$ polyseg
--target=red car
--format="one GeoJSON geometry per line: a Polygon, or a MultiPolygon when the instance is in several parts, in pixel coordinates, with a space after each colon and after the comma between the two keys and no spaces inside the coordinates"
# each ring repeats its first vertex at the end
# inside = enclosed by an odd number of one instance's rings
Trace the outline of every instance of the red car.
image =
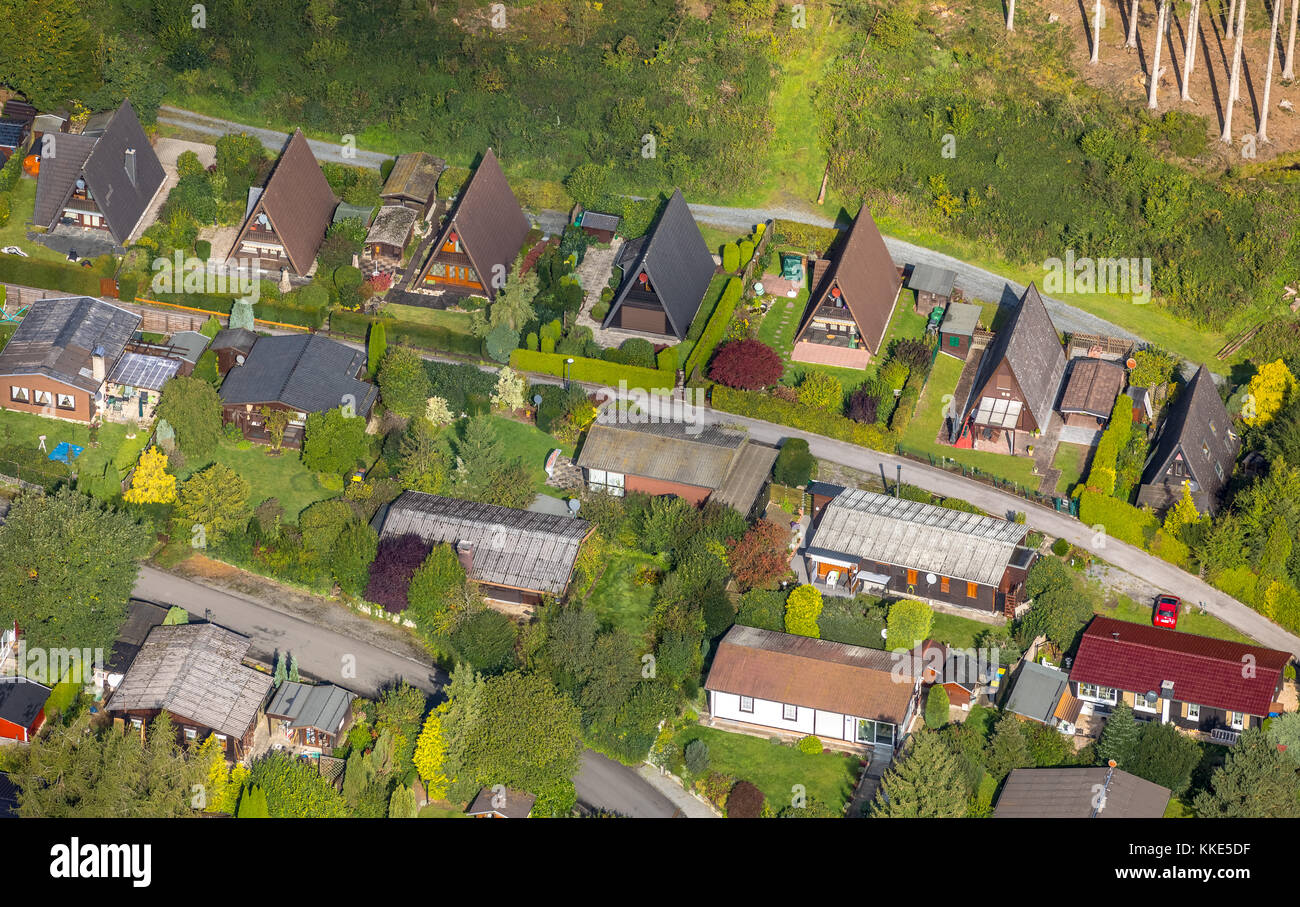
{"type": "Polygon", "coordinates": [[[1181,602],[1180,598],[1170,595],[1161,595],[1156,598],[1152,622],[1154,626],[1175,629],[1177,624],[1178,613],[1181,602]]]}

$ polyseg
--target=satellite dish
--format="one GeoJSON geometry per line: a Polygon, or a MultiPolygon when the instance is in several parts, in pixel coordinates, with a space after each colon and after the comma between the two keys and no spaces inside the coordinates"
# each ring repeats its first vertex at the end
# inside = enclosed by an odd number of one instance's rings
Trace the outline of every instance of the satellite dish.
{"type": "Polygon", "coordinates": [[[543,399],[540,394],[536,394],[532,396],[532,401],[535,405],[539,406],[543,399]]]}
{"type": "Polygon", "coordinates": [[[1158,693],[1152,689],[1146,693],[1144,698],[1149,705],[1154,705],[1158,701],[1159,697],[1158,693]]]}
{"type": "Polygon", "coordinates": [[[576,516],[581,506],[581,502],[577,499],[570,499],[568,502],[568,507],[571,515],[576,516]]]}
{"type": "Polygon", "coordinates": [[[265,213],[259,213],[255,221],[260,225],[264,227],[269,226],[269,220],[265,213]]]}
{"type": "Polygon", "coordinates": [[[245,356],[242,354],[237,354],[236,359],[236,364],[241,365],[245,364],[245,356]]]}
{"type": "Polygon", "coordinates": [[[76,188],[83,191],[86,187],[85,179],[79,177],[76,181],[76,188]]]}
{"type": "Polygon", "coordinates": [[[927,584],[934,584],[937,580],[937,576],[932,573],[927,573],[926,578],[927,584]]]}
{"type": "Polygon", "coordinates": [[[880,635],[882,639],[887,639],[887,635],[888,633],[887,628],[881,628],[880,635]]]}

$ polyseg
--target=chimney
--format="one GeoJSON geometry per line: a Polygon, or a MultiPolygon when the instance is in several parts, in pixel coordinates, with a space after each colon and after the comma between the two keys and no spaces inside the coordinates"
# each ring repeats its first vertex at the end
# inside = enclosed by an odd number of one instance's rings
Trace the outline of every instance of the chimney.
{"type": "Polygon", "coordinates": [[[472,578],[474,563],[474,546],[472,542],[466,541],[459,541],[456,547],[456,551],[458,559],[467,576],[472,578]]]}
{"type": "Polygon", "coordinates": [[[102,383],[106,377],[105,349],[101,346],[97,346],[93,349],[91,358],[92,376],[97,383],[102,383]]]}
{"type": "Polygon", "coordinates": [[[124,167],[128,178],[133,187],[136,185],[136,150],[133,148],[127,148],[124,153],[124,167]]]}

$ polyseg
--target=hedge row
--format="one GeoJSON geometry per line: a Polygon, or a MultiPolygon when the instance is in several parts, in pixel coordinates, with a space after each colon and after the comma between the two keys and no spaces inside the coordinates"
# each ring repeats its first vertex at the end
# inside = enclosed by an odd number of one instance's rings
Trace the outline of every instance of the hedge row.
{"type": "Polygon", "coordinates": [[[738,390],[715,384],[711,392],[711,402],[714,409],[775,423],[877,450],[894,451],[897,436],[875,424],[860,423],[842,416],[832,414],[822,409],[784,401],[763,392],[738,390]]]}
{"type": "Polygon", "coordinates": [[[1288,583],[1258,576],[1248,566],[1240,566],[1222,572],[1210,578],[1211,584],[1292,633],[1300,632],[1300,592],[1288,583]]]}
{"type": "Polygon", "coordinates": [[[384,316],[372,316],[345,310],[334,310],[330,316],[330,331],[354,336],[360,339],[366,339],[370,325],[381,322],[384,326],[388,343],[445,351],[476,357],[481,357],[482,345],[480,339],[470,334],[449,329],[443,326],[420,324],[384,316]]]}
{"type": "Polygon", "coordinates": [[[1160,526],[1159,521],[1154,514],[1114,497],[1092,490],[1084,490],[1080,496],[1079,521],[1089,526],[1102,525],[1109,536],[1147,550],[1160,526]]]}
{"type": "Polygon", "coordinates": [[[692,375],[696,367],[701,367],[707,364],[715,349],[722,339],[735,310],[741,299],[743,286],[739,278],[732,278],[727,282],[718,303],[703,332],[685,362],[684,371],[688,378],[692,375]]]}
{"type": "Polygon", "coordinates": [[[99,296],[100,274],[93,269],[60,262],[38,260],[16,256],[1,255],[0,260],[0,281],[8,283],[64,292],[73,295],[99,296]]]}
{"type": "Polygon", "coordinates": [[[776,237],[780,243],[797,247],[806,250],[818,251],[824,255],[830,248],[839,236],[839,231],[833,228],[822,227],[778,219],[775,223],[776,237]]]}
{"type": "MultiPolygon", "coordinates": [[[[628,388],[672,390],[676,382],[675,371],[665,371],[615,363],[582,357],[574,357],[574,364],[568,367],[568,377],[576,381],[599,384],[617,388],[620,381],[625,381],[628,388]]],[[[515,370],[565,377],[566,357],[561,354],[515,349],[510,356],[510,364],[515,370]]]]}

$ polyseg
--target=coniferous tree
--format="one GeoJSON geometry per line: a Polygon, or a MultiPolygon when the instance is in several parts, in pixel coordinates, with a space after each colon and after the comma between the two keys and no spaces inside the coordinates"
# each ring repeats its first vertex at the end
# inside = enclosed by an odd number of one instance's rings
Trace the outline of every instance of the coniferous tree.
{"type": "Polygon", "coordinates": [[[1137,748],[1139,732],[1132,708],[1124,703],[1119,703],[1112,711],[1101,734],[1097,747],[1097,756],[1104,763],[1111,759],[1115,760],[1119,767],[1127,769],[1137,748]]]}
{"type": "Polygon", "coordinates": [[[1009,713],[1001,718],[995,726],[989,747],[987,769],[990,775],[1001,781],[1014,769],[1030,767],[1034,764],[1020,719],[1009,713]]]}
{"type": "Polygon", "coordinates": [[[911,747],[885,775],[872,806],[872,815],[884,818],[959,818],[967,814],[970,791],[964,779],[964,774],[957,758],[937,733],[924,729],[913,736],[911,747]]]}
{"type": "Polygon", "coordinates": [[[1267,738],[1261,730],[1253,729],[1242,734],[1237,743],[1229,752],[1225,764],[1213,773],[1210,790],[1200,792],[1194,799],[1194,808],[1202,818],[1300,818],[1300,779],[1291,763],[1267,738]]]}

